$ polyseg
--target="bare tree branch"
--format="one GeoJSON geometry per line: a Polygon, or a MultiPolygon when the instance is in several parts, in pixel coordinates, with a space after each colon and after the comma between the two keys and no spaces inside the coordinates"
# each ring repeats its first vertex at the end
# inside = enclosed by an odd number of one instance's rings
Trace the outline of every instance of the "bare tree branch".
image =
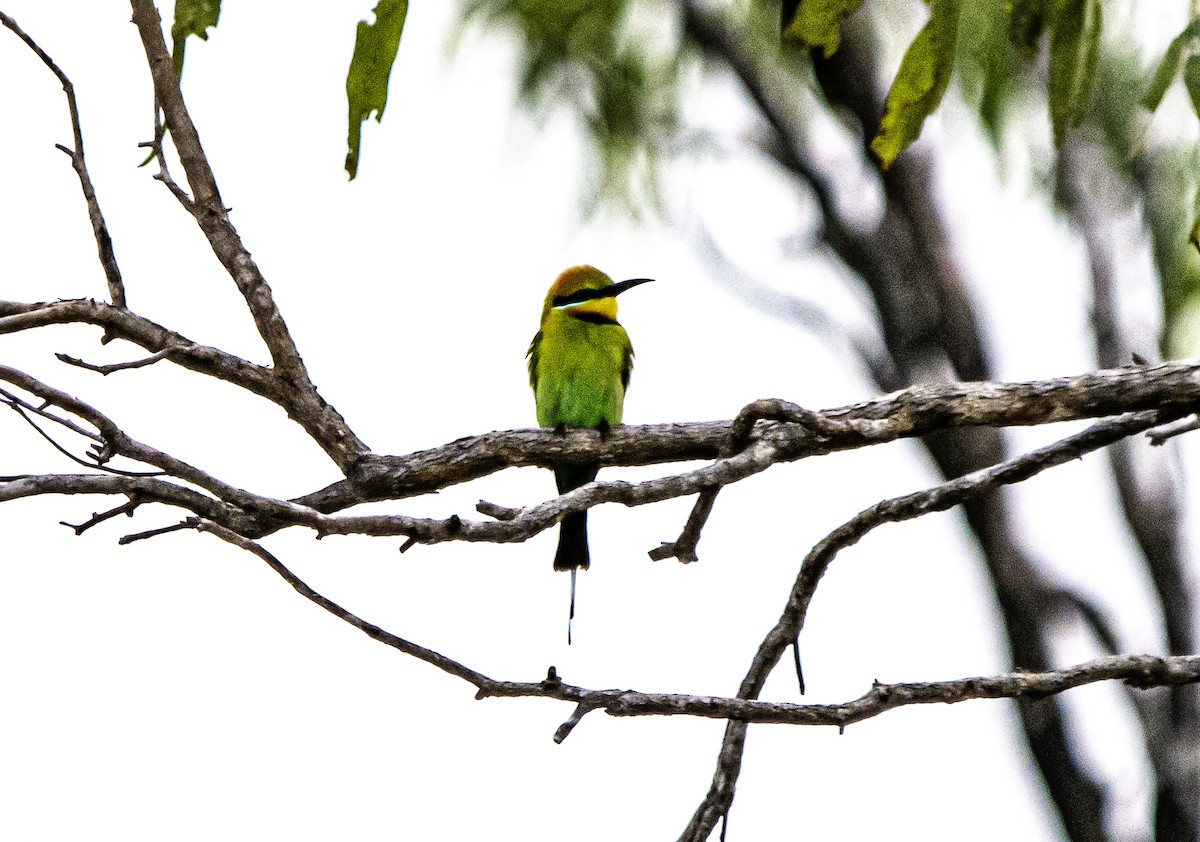
{"type": "Polygon", "coordinates": [[[1112,656],[1057,670],[1038,673],[1023,672],[939,682],[876,684],[860,698],[837,705],[807,705],[736,698],[641,692],[632,690],[595,690],[563,683],[552,666],[546,679],[540,682],[516,682],[495,680],[452,659],[393,634],[361,618],[312,589],[263,546],[206,520],[192,519],[171,529],[193,528],[211,534],[260,558],[302,596],[378,641],[432,665],[477,687],[476,699],[540,697],[576,703],[576,709],[555,734],[555,742],[562,742],[586,713],[600,709],[613,716],[683,715],[758,723],[835,726],[841,728],[903,706],[938,703],[950,704],[969,700],[1024,697],[1038,699],[1091,683],[1117,679],[1140,689],[1200,682],[1200,656],[1112,656]]]}
{"type": "Polygon", "coordinates": [[[75,299],[55,302],[26,303],[0,300],[0,334],[21,332],[53,324],[83,323],[103,327],[108,336],[127,340],[155,354],[167,351],[169,360],[185,368],[238,386],[268,399],[280,406],[347,472],[354,470],[366,447],[349,431],[339,414],[313,393],[300,389],[274,369],[255,364],[216,348],[197,343],[152,321],[122,308],[88,299],[75,299]]]}
{"type": "MultiPolygon", "coordinates": [[[[1145,411],[1103,421],[1076,435],[1004,463],[951,480],[928,490],[881,502],[854,517],[820,541],[805,558],[780,619],[763,640],[738,691],[738,698],[755,699],[788,645],[798,646],[798,637],[818,583],[838,553],[857,542],[872,529],[883,524],[911,519],[935,511],[943,511],[992,491],[1001,486],[1022,481],[1049,468],[1079,458],[1082,454],[1106,446],[1171,418],[1158,412],[1145,411]]],[[[720,819],[728,813],[733,800],[747,733],[746,721],[729,720],[712,783],[708,793],[680,839],[698,842],[707,839],[720,819]]]]}
{"type": "MultiPolygon", "coordinates": [[[[124,309],[89,299],[73,299],[53,302],[26,303],[0,300],[0,335],[30,330],[52,325],[67,324],[88,324],[101,327],[116,338],[124,339],[154,354],[171,348],[170,361],[190,370],[236,385],[288,409],[288,395],[268,367],[255,364],[217,348],[196,343],[146,318],[124,309]]],[[[297,419],[306,429],[311,422],[297,419]]]]}
{"type": "MultiPolygon", "coordinates": [[[[790,461],[953,428],[1021,426],[1097,417],[1153,408],[1185,409],[1200,401],[1200,363],[1182,362],[1090,373],[1074,377],[1023,383],[958,383],[919,386],[865,402],[820,412],[827,432],[817,436],[805,424],[759,421],[754,428],[757,439],[775,449],[775,461],[790,461]]],[[[733,432],[731,421],[615,427],[604,439],[591,431],[573,430],[559,436],[537,431],[496,432],[465,439],[438,448],[402,456],[365,456],[353,481],[342,481],[293,501],[327,513],[368,500],[393,499],[431,492],[450,485],[475,479],[508,467],[535,466],[546,467],[573,462],[623,466],[721,458],[733,432]]]]}

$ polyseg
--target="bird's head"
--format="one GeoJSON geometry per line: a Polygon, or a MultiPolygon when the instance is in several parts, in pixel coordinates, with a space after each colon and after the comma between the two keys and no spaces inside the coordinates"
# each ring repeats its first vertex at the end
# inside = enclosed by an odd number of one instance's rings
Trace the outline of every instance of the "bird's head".
{"type": "Polygon", "coordinates": [[[553,310],[563,311],[575,315],[588,315],[610,321],[616,321],[617,307],[616,296],[635,286],[652,281],[647,278],[632,279],[614,283],[608,275],[591,266],[583,265],[570,268],[561,273],[551,286],[545,300],[543,319],[553,310]]]}

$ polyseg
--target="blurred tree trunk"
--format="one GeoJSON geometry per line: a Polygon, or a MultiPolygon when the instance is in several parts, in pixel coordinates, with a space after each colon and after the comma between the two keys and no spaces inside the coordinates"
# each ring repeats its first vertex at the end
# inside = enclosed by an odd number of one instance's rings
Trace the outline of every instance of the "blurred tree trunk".
{"type": "MultiPolygon", "coordinates": [[[[1098,367],[1115,368],[1128,363],[1134,352],[1148,353],[1151,342],[1129,338],[1121,313],[1121,282],[1130,272],[1123,272],[1117,245],[1128,240],[1119,234],[1117,220],[1142,219],[1133,199],[1136,193],[1128,174],[1113,166],[1104,144],[1073,134],[1064,143],[1059,156],[1058,200],[1082,235],[1087,250],[1093,292],[1092,321],[1098,367]]],[[[1193,627],[1194,607],[1186,572],[1178,484],[1174,475],[1170,447],[1160,449],[1140,448],[1135,460],[1133,441],[1123,440],[1106,451],[1126,523],[1134,537],[1157,598],[1169,653],[1196,651],[1193,627]]],[[[1148,753],[1158,780],[1153,808],[1156,840],[1196,840],[1200,793],[1197,687],[1182,685],[1139,701],[1138,706],[1148,753]]]]}
{"type": "MultiPolygon", "coordinates": [[[[873,367],[882,390],[889,391],[916,383],[951,379],[986,380],[991,375],[977,320],[960,273],[950,255],[945,226],[935,200],[929,163],[919,149],[909,149],[881,179],[886,203],[881,220],[872,230],[859,231],[838,217],[831,185],[821,178],[821,162],[799,142],[799,129],[789,126],[783,91],[758,75],[753,59],[717,16],[688,1],[684,4],[685,32],[707,56],[726,62],[775,135],[769,148],[815,192],[823,217],[822,237],[837,257],[860,277],[873,298],[890,363],[873,367]]],[[[1033,670],[1050,669],[1049,626],[1056,613],[1057,599],[1016,539],[1018,531],[1001,493],[964,506],[967,523],[975,535],[992,580],[1015,667],[1033,670]]],[[[1071,842],[1105,841],[1105,798],[1101,787],[1084,771],[1070,750],[1062,708],[1056,699],[1017,702],[1026,740],[1071,842]]],[[[857,122],[862,138],[871,137],[881,115],[883,98],[874,81],[880,75],[875,62],[879,52],[867,26],[845,26],[843,45],[831,59],[814,61],[817,81],[830,106],[857,122]]],[[[969,428],[926,437],[923,442],[942,475],[951,479],[1004,460],[1004,447],[999,430],[969,428]]]]}

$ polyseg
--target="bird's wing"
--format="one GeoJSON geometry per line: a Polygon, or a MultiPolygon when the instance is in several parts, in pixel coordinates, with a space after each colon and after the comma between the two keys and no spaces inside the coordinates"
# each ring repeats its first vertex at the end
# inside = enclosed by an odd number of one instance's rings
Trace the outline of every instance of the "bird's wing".
{"type": "MultiPolygon", "coordinates": [[[[621,380],[623,389],[627,389],[630,380],[633,364],[634,351],[626,333],[625,335],[625,352],[623,356],[623,361],[621,369],[621,380]]],[[[622,328],[622,333],[625,333],[622,328]]]]}
{"type": "Polygon", "coordinates": [[[529,378],[532,389],[536,392],[537,388],[539,354],[540,346],[544,334],[539,330],[533,339],[527,352],[529,378]]]}

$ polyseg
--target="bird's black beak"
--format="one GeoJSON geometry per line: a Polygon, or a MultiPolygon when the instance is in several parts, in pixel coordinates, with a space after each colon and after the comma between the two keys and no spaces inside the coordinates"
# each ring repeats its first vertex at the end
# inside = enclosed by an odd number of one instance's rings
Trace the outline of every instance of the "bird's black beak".
{"type": "Polygon", "coordinates": [[[634,287],[655,280],[647,278],[636,278],[622,281],[611,285],[596,289],[591,288],[578,290],[568,295],[555,297],[552,302],[552,307],[564,307],[582,303],[588,301],[615,297],[625,291],[634,287]]]}
{"type": "Polygon", "coordinates": [[[635,278],[616,283],[604,290],[608,294],[604,297],[614,297],[627,290],[642,284],[655,281],[654,279],[646,278],[635,278]]]}

